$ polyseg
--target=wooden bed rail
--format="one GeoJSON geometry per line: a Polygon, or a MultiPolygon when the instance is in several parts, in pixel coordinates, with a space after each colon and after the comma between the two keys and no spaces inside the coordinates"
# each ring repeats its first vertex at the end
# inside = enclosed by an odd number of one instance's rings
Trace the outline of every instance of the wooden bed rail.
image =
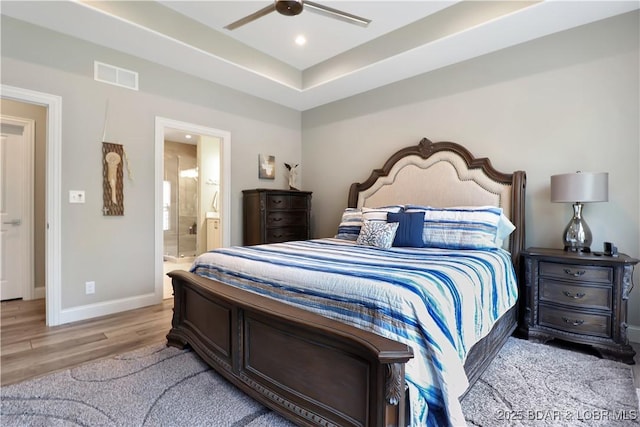
{"type": "Polygon", "coordinates": [[[171,330],[167,336],[168,345],[183,348],[188,345],[219,373],[256,400],[301,426],[369,426],[384,427],[405,425],[405,395],[404,364],[414,356],[409,346],[334,320],[280,302],[183,271],[174,271],[168,274],[172,279],[174,291],[174,312],[171,330]]]}

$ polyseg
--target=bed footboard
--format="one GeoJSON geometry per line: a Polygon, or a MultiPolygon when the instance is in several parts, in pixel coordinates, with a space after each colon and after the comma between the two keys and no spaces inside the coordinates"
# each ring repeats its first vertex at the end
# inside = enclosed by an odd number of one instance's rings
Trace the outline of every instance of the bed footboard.
{"type": "Polygon", "coordinates": [[[183,271],[170,272],[174,289],[174,312],[171,330],[167,336],[168,345],[179,347],[191,346],[197,354],[218,372],[253,398],[299,425],[310,426],[404,426],[405,404],[404,364],[413,357],[412,348],[406,345],[289,305],[183,271]]]}

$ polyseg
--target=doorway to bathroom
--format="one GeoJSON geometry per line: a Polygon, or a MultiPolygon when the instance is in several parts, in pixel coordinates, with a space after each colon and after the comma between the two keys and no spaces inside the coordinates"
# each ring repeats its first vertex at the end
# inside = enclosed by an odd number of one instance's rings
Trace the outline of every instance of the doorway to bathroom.
{"type": "Polygon", "coordinates": [[[163,118],[156,118],[156,154],[157,180],[156,191],[156,247],[157,273],[156,292],[160,292],[164,299],[172,296],[171,282],[166,273],[173,270],[188,270],[196,256],[211,249],[229,245],[229,190],[230,184],[229,157],[230,134],[227,132],[163,118]]]}

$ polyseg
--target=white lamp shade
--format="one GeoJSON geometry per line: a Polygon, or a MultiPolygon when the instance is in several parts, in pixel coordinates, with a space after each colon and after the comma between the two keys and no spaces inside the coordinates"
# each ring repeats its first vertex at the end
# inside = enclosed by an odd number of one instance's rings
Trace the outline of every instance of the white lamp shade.
{"type": "Polygon", "coordinates": [[[551,176],[551,202],[568,202],[572,203],[579,202],[601,202],[608,201],[608,173],[576,172],[551,176]]]}

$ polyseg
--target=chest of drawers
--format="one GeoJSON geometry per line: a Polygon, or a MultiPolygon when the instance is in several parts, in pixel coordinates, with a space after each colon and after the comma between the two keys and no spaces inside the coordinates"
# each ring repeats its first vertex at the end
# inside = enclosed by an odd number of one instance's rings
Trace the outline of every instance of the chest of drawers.
{"type": "Polygon", "coordinates": [[[295,240],[308,240],[310,236],[310,220],[311,192],[286,190],[253,189],[243,191],[243,245],[253,245],[267,243],[276,243],[295,240]]]}
{"type": "Polygon", "coordinates": [[[558,339],[590,345],[600,353],[602,357],[632,363],[635,353],[629,344],[626,332],[627,326],[627,300],[632,287],[632,275],[634,266],[639,260],[621,254],[615,257],[566,252],[562,250],[539,248],[530,248],[523,253],[525,290],[521,303],[520,330],[527,338],[542,342],[552,339],[558,339]]]}

